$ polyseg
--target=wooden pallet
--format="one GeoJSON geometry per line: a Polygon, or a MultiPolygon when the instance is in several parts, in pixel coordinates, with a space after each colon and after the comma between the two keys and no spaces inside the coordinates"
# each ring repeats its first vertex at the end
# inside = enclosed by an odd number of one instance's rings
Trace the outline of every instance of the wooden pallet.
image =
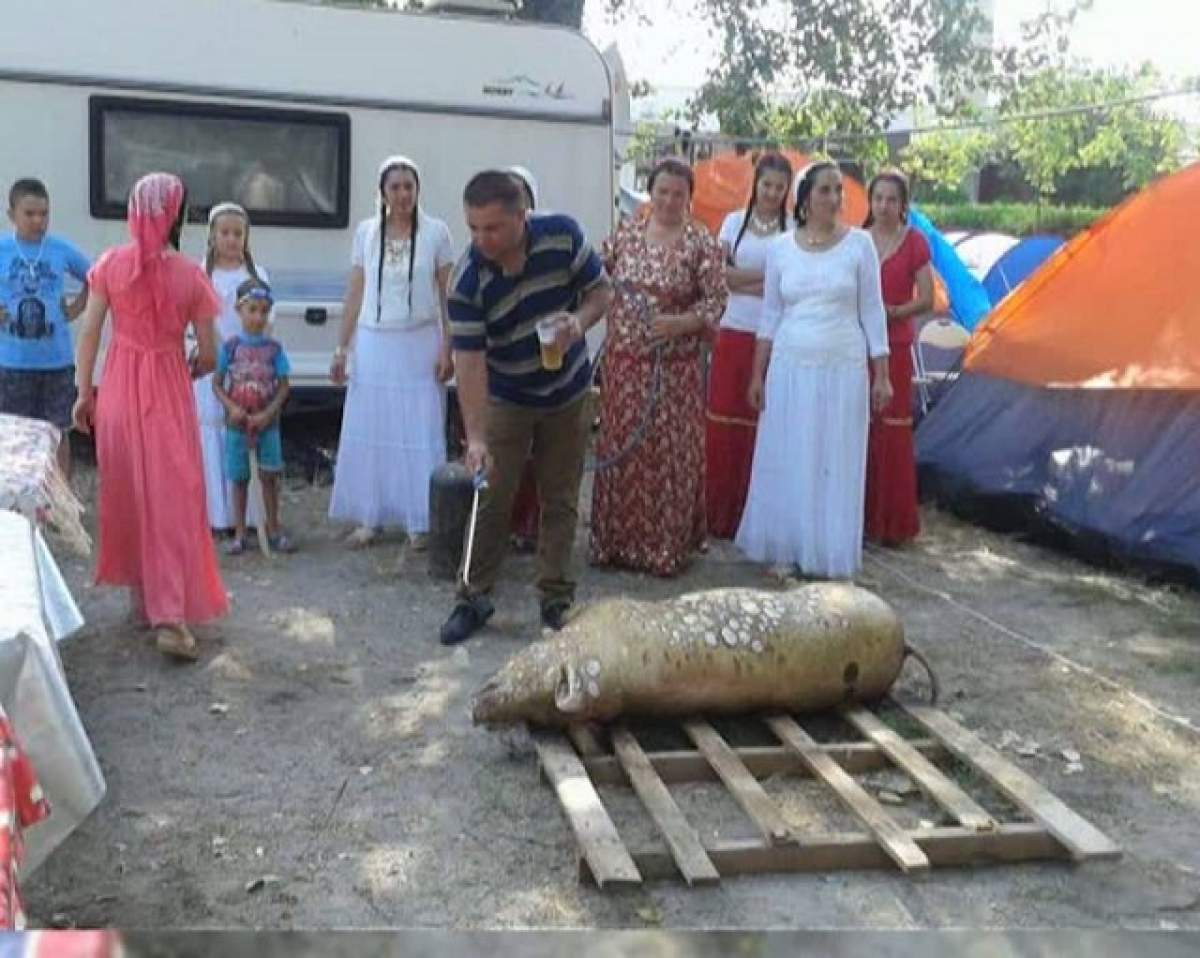
{"type": "Polygon", "coordinates": [[[620,723],[607,729],[611,750],[601,742],[602,735],[580,726],[563,732],[531,729],[544,776],[552,785],[577,840],[581,877],[603,887],[680,876],[690,885],[715,884],[723,876],[752,873],[825,871],[895,866],[906,874],[918,875],[935,866],[1056,859],[1078,862],[1119,857],[1121,848],[1021,770],[937,708],[890,703],[926,734],[921,738],[905,738],[864,706],[844,706],[835,713],[862,737],[853,741],[818,743],[795,718],[783,715],[763,718],[778,745],[733,748],[709,722],[698,718],[680,724],[694,749],[646,752],[628,726],[620,723]],[[803,835],[789,824],[761,781],[779,775],[808,776],[824,784],[865,830],[803,835]],[[720,781],[759,833],[755,839],[705,841],[672,796],[670,785],[720,781]],[[903,772],[952,825],[906,829],[854,775],[891,767],[903,772]],[[662,838],[665,848],[628,849],[601,799],[597,786],[631,786],[662,838]],[[934,763],[952,757],[967,766],[973,775],[1011,803],[1029,821],[1000,821],[934,763]]]}

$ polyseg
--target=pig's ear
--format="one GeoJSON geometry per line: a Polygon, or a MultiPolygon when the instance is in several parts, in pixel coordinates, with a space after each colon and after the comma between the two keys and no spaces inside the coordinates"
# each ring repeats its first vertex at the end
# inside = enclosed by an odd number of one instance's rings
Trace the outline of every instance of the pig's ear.
{"type": "Polygon", "coordinates": [[[560,667],[557,681],[554,692],[555,707],[561,712],[568,713],[579,712],[583,707],[586,698],[585,687],[586,683],[573,661],[568,661],[560,667]]]}

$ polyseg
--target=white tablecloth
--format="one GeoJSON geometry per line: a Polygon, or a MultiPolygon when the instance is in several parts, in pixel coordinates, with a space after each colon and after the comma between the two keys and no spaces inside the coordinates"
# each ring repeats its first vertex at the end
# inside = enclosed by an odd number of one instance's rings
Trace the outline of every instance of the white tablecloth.
{"type": "Polygon", "coordinates": [[[26,832],[25,874],[31,873],[97,806],[105,793],[105,782],[70,693],[56,645],[82,627],[83,619],[40,532],[22,515],[0,509],[0,669],[0,701],[23,748],[33,764],[51,808],[51,816],[26,832]]]}

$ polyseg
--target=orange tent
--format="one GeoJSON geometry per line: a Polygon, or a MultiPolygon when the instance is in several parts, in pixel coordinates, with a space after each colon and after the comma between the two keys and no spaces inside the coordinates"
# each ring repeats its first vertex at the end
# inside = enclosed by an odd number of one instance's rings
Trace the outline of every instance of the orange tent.
{"type": "MultiPolygon", "coordinates": [[[[692,201],[692,214],[700,220],[716,235],[727,213],[745,208],[753,184],[754,154],[723,153],[711,159],[699,161],[694,167],[695,185],[692,201]]],[[[867,215],[868,205],[864,186],[852,178],[844,175],[843,220],[852,226],[860,226],[867,215]]],[[[811,158],[794,151],[783,151],[797,174],[811,162],[811,158]]]]}
{"type": "Polygon", "coordinates": [[[1200,244],[1194,236],[1195,223],[1200,222],[1200,167],[1199,163],[1145,188],[1060,249],[995,309],[975,333],[964,360],[965,369],[1031,384],[1093,388],[1200,389],[1200,244]]]}
{"type": "Polygon", "coordinates": [[[1000,502],[1020,503],[1020,514],[1067,532],[1086,551],[1185,569],[1200,578],[1200,245],[1192,235],[1200,214],[1200,167],[1199,163],[1149,186],[1057,251],[976,328],[965,354],[962,374],[919,426],[916,439],[923,492],[990,516],[1012,515],[1000,502]]]}

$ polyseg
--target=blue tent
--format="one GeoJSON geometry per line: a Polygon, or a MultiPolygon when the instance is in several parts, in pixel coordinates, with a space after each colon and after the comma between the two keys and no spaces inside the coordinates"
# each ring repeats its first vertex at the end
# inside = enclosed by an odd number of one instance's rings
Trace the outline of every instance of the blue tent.
{"type": "Polygon", "coordinates": [[[971,273],[953,246],[916,207],[911,206],[908,213],[909,224],[924,234],[930,246],[933,266],[945,285],[950,302],[951,311],[956,321],[969,330],[973,330],[990,310],[991,305],[984,287],[971,273]]]}
{"type": "Polygon", "coordinates": [[[983,279],[983,284],[992,305],[996,304],[1033,272],[1058,249],[1065,243],[1064,239],[1056,235],[1040,234],[1024,238],[1001,256],[991,267],[983,279]]]}

